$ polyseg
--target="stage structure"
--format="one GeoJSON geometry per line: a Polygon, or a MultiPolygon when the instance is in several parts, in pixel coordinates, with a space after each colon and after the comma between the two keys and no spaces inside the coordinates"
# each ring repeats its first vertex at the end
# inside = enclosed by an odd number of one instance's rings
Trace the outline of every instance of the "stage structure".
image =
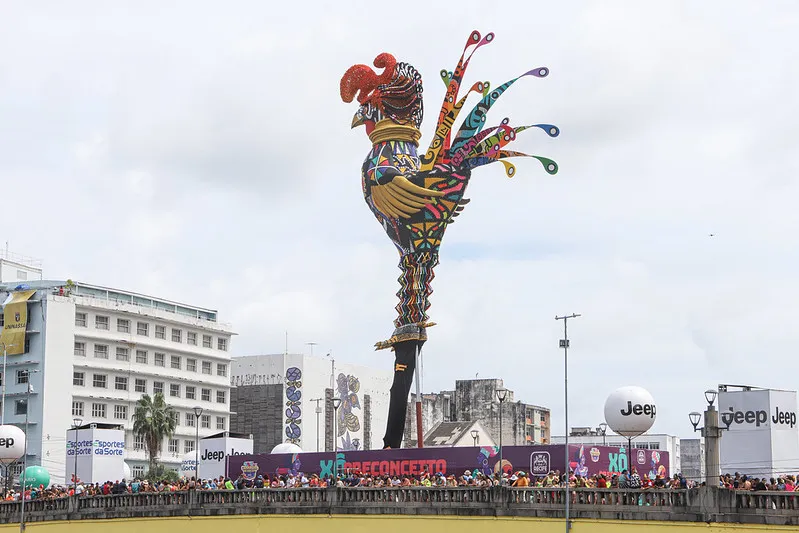
{"type": "Polygon", "coordinates": [[[550,73],[547,67],[534,68],[493,89],[488,81],[475,82],[462,97],[458,94],[473,52],[495,40],[492,32],[484,36],[473,30],[454,71],[442,70],[440,74],[447,88],[430,146],[423,155],[417,153],[423,116],[422,77],[411,64],[397,61],[393,55],[381,52],[372,64],[383,71],[379,74],[367,65],[355,65],[348,69],[340,82],[340,95],[348,103],[356,99],[360,105],[352,121],[352,127],[364,126],[373,146],[362,165],[362,186],[366,203],[399,252],[400,286],[395,328],[390,338],[375,345],[377,349],[393,349],[396,354],[384,448],[401,447],[407,401],[415,370],[418,394],[418,357],[427,336],[427,328],[433,326],[427,314],[434,270],[439,260],[439,249],[445,230],[463,210],[469,201],[465,196],[472,169],[498,161],[503,164],[507,177],[514,177],[517,168],[506,160],[513,157],[529,157],[539,160],[550,175],[558,172],[558,165],[550,159],[506,149],[518,134],[527,129],[540,129],[551,137],[558,137],[560,129],[550,124],[512,126],[509,118],[505,118],[496,126],[485,128],[487,112],[503,93],[520,78],[529,76],[544,78],[550,73]],[[480,99],[463,121],[459,129],[453,132],[453,127],[470,93],[476,93],[480,99]]]}

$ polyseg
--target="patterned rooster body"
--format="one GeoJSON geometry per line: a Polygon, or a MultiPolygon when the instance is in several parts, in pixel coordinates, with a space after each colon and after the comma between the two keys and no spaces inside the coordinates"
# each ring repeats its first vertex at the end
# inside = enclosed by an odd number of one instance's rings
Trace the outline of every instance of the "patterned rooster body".
{"type": "Polygon", "coordinates": [[[391,392],[388,425],[384,442],[386,447],[400,447],[404,426],[406,405],[415,364],[415,354],[427,338],[426,328],[432,326],[427,314],[434,271],[439,259],[439,248],[448,225],[452,224],[469,201],[464,196],[474,168],[497,161],[503,164],[508,177],[515,176],[515,167],[506,160],[512,157],[531,157],[540,161],[548,173],[555,174],[558,168],[553,160],[506,149],[520,131],[535,127],[556,138],[560,130],[551,124],[512,127],[507,117],[496,126],[485,129],[486,114],[495,101],[516,81],[523,76],[546,77],[549,70],[543,67],[532,70],[493,89],[488,82],[476,82],[462,98],[458,95],[465,72],[474,51],[494,40],[492,32],[483,37],[475,30],[470,36],[454,72],[441,71],[447,90],[430,147],[422,156],[417,152],[423,115],[422,78],[414,67],[406,63],[399,63],[390,53],[379,54],[373,64],[384,71],[379,75],[367,65],[355,65],[347,71],[341,81],[341,97],[347,103],[357,97],[360,106],[353,119],[352,128],[364,125],[373,146],[362,166],[362,189],[367,204],[399,252],[401,276],[394,332],[388,340],[376,343],[376,348],[392,348],[395,352],[395,377],[391,392]],[[477,93],[481,98],[453,134],[453,127],[470,93],[477,93]]]}

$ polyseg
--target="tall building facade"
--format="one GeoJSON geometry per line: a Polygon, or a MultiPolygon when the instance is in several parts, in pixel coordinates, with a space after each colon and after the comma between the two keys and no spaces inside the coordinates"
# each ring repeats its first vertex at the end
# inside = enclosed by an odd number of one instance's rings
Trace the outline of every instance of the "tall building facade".
{"type": "Polygon", "coordinates": [[[254,435],[254,453],[269,453],[278,443],[289,442],[296,444],[306,452],[333,450],[333,420],[336,413],[336,450],[380,449],[387,420],[389,392],[393,378],[392,372],[343,363],[324,357],[317,357],[300,354],[269,354],[233,358],[231,376],[231,431],[254,435]],[[334,396],[342,401],[338,410],[334,410],[332,402],[334,396]]]}
{"type": "MultiPolygon", "coordinates": [[[[488,431],[495,442],[500,443],[500,425],[502,432],[502,445],[513,445],[550,444],[550,412],[548,408],[515,400],[513,391],[509,390],[501,407],[496,391],[505,387],[502,379],[475,379],[473,380],[456,380],[455,389],[431,394],[422,394],[422,428],[425,435],[441,422],[456,422],[479,421],[488,431]]],[[[415,411],[416,394],[411,394],[407,412],[404,439],[404,446],[415,446],[417,429],[415,411]]]]}
{"type": "Polygon", "coordinates": [[[55,483],[63,482],[66,457],[66,431],[79,421],[83,424],[117,424],[125,430],[125,460],[135,475],[144,473],[147,461],[143,441],[132,434],[133,414],[137,401],[145,394],[163,393],[166,401],[177,413],[175,434],[163,442],[160,461],[177,470],[184,454],[194,450],[197,426],[201,437],[228,430],[230,414],[230,344],[233,333],[230,326],[219,322],[216,311],[126,291],[73,282],[29,281],[0,283],[0,301],[7,301],[31,293],[24,303],[27,313],[23,346],[10,350],[2,379],[6,398],[1,408],[5,422],[23,427],[28,414],[28,464],[39,464],[47,469],[55,483]],[[200,419],[195,420],[194,407],[204,409],[200,419]]]}

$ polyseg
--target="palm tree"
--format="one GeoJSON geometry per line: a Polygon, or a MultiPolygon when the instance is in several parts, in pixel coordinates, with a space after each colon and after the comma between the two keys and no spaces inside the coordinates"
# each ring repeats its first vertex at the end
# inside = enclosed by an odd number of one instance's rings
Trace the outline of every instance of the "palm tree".
{"type": "Polygon", "coordinates": [[[171,437],[174,433],[176,425],[174,408],[166,404],[163,393],[159,392],[152,398],[145,393],[137,403],[133,418],[133,429],[134,435],[142,437],[148,453],[150,471],[156,466],[156,461],[161,451],[163,439],[171,437]]]}

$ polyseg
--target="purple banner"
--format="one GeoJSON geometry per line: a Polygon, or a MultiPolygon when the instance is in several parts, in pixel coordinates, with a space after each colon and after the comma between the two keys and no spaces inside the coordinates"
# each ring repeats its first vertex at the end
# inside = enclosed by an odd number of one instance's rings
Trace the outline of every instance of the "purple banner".
{"type": "MultiPolygon", "coordinates": [[[[461,475],[467,470],[481,472],[488,475],[499,470],[499,447],[443,447],[439,448],[415,448],[363,451],[340,451],[336,453],[336,468],[339,473],[357,472],[395,476],[417,475],[423,472],[461,475]]],[[[228,457],[227,476],[235,480],[241,473],[251,479],[258,475],[293,474],[300,472],[308,474],[316,473],[323,477],[332,475],[334,466],[332,452],[310,453],[294,454],[233,455],[228,457]]],[[[543,445],[539,446],[503,446],[503,470],[508,473],[522,470],[534,476],[544,476],[551,470],[564,471],[564,445],[543,445]]],[[[600,473],[617,473],[629,467],[624,447],[569,445],[569,467],[577,474],[589,476],[600,473]]],[[[669,475],[669,454],[663,451],[633,449],[632,461],[641,475],[669,475]]]]}

